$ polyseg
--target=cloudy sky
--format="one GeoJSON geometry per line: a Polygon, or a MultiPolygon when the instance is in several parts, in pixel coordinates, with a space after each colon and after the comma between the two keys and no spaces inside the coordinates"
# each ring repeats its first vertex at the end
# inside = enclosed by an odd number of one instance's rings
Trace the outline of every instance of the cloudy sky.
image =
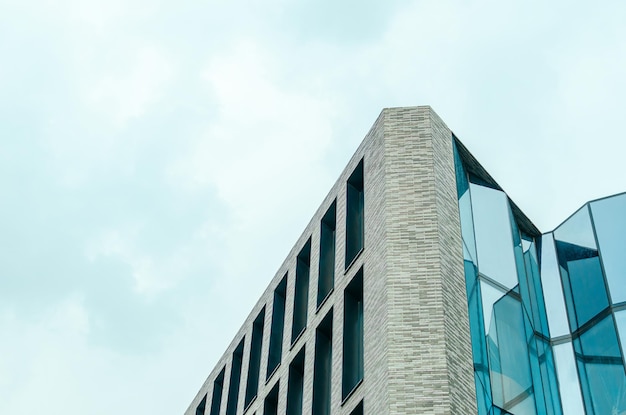
{"type": "Polygon", "coordinates": [[[0,414],[33,414],[182,414],[323,198],[383,107],[430,104],[542,231],[549,231],[587,200],[626,190],[623,127],[626,87],[626,3],[621,0],[596,2],[476,0],[391,1],[271,0],[258,1],[66,0],[0,0],[0,414]]]}

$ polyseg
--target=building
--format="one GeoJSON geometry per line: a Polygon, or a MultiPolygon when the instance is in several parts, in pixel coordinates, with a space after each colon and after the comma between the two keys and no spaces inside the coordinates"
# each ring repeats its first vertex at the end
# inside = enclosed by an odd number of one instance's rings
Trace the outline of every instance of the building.
{"type": "Polygon", "coordinates": [[[624,358],[626,339],[626,193],[588,203],[555,230],[542,235],[429,107],[384,109],[226,351],[186,411],[186,415],[286,415],[512,414],[605,415],[626,414],[626,376],[624,358]]]}

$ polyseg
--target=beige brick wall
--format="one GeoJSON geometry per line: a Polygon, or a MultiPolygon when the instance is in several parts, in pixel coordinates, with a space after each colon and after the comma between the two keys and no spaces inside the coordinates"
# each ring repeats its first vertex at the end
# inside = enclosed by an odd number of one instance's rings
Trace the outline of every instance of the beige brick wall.
{"type": "Polygon", "coordinates": [[[264,397],[280,380],[279,413],[285,413],[288,367],[292,359],[306,344],[303,415],[311,413],[315,329],[332,307],[333,314],[332,414],[347,415],[363,398],[366,415],[419,414],[476,414],[473,376],[462,261],[460,229],[456,196],[451,133],[429,107],[388,108],[383,111],[306,228],[231,344],[184,414],[194,415],[197,404],[207,392],[207,414],[210,408],[213,380],[226,365],[221,415],[225,414],[232,353],[242,337],[246,336],[239,399],[238,414],[244,414],[243,404],[247,374],[252,322],[265,305],[266,311],[258,396],[245,413],[261,415],[264,397]],[[341,392],[343,305],[343,290],[362,266],[364,270],[364,310],[365,356],[364,381],[342,405],[341,392]],[[360,159],[364,159],[365,203],[365,248],[348,270],[344,270],[346,181],[360,159]],[[337,206],[335,289],[320,310],[316,310],[320,228],[321,217],[336,198],[337,206]],[[291,336],[296,257],[310,236],[312,242],[308,317],[307,328],[292,349],[291,336]],[[287,271],[288,277],[282,364],[266,385],[265,379],[274,290],[287,271]]]}

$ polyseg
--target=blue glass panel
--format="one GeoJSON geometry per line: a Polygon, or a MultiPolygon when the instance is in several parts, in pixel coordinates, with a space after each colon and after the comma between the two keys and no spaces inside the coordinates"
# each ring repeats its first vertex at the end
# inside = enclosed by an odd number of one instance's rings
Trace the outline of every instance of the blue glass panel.
{"type": "Polygon", "coordinates": [[[562,277],[571,332],[576,330],[608,306],[608,299],[603,275],[597,250],[565,242],[556,241],[557,253],[562,277]]]}
{"type": "Polygon", "coordinates": [[[554,232],[554,238],[559,241],[563,241],[572,244],[593,249],[597,249],[596,243],[590,216],[588,206],[584,206],[557,228],[554,232]]]}
{"type": "Polygon", "coordinates": [[[546,414],[553,415],[563,415],[559,398],[558,384],[552,348],[548,342],[536,337],[536,342],[537,352],[541,375],[541,383],[535,382],[535,392],[539,387],[543,388],[543,393],[545,404],[546,414]]]}
{"type": "Polygon", "coordinates": [[[624,359],[624,363],[626,368],[626,309],[615,313],[616,324],[621,345],[622,355],[624,359]]]}
{"type": "Polygon", "coordinates": [[[542,240],[541,281],[545,298],[545,304],[549,327],[551,336],[556,337],[569,334],[569,329],[566,310],[561,281],[558,270],[558,266],[554,244],[553,233],[543,235],[542,240]]]}
{"type": "Polygon", "coordinates": [[[518,284],[517,274],[513,248],[513,239],[509,217],[509,208],[507,196],[501,191],[477,185],[472,183],[470,187],[475,236],[478,259],[478,266],[481,273],[511,289],[518,284]]]}
{"type": "Polygon", "coordinates": [[[502,298],[506,293],[494,287],[488,283],[484,281],[480,281],[482,306],[483,306],[484,325],[484,329],[487,334],[490,330],[493,313],[493,308],[494,304],[502,298]]]}
{"type": "Polygon", "coordinates": [[[524,301],[525,307],[530,309],[534,330],[549,338],[550,336],[544,300],[544,296],[540,280],[539,269],[535,244],[534,242],[530,242],[523,253],[526,271],[526,276],[525,281],[520,280],[520,288],[523,296],[529,296],[524,301]]]}
{"type": "Polygon", "coordinates": [[[455,143],[453,143],[453,149],[455,166],[456,180],[458,198],[461,199],[461,196],[469,189],[469,185],[466,171],[458,151],[457,147],[455,143]]]}
{"type": "Polygon", "coordinates": [[[591,203],[591,209],[602,260],[613,303],[617,303],[626,301],[626,254],[626,194],[623,194],[591,203]]]}
{"type": "Polygon", "coordinates": [[[573,341],[574,345],[585,406],[588,415],[620,414],[626,411],[626,376],[613,320],[612,314],[609,315],[593,326],[578,338],[573,341]]]}
{"type": "MultiPolygon", "coordinates": [[[[535,407],[532,382],[532,377],[528,358],[529,354],[525,332],[523,312],[520,301],[509,294],[501,298],[493,307],[493,316],[488,334],[490,367],[493,403],[499,407],[507,410],[521,404],[525,411],[535,407]]],[[[520,412],[522,414],[535,414],[534,408],[531,412],[520,412]]]]}
{"type": "Polygon", "coordinates": [[[580,388],[572,346],[570,342],[553,346],[553,350],[554,354],[559,383],[560,396],[564,414],[569,415],[585,415],[580,388]]]}

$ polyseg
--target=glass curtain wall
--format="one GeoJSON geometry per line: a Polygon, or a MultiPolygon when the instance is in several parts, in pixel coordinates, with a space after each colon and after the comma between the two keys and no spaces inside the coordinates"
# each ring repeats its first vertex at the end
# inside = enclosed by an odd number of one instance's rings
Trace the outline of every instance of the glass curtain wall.
{"type": "Polygon", "coordinates": [[[560,403],[546,310],[539,272],[539,254],[540,236],[537,231],[530,233],[522,229],[506,194],[491,180],[468,171],[455,145],[455,158],[465,271],[479,415],[512,414],[516,415],[563,414],[560,403]]]}
{"type": "Polygon", "coordinates": [[[588,203],[552,232],[540,235],[460,143],[455,141],[454,153],[463,245],[463,252],[479,415],[513,414],[518,415],[626,415],[626,365],[624,357],[626,338],[626,193],[588,203]]]}

